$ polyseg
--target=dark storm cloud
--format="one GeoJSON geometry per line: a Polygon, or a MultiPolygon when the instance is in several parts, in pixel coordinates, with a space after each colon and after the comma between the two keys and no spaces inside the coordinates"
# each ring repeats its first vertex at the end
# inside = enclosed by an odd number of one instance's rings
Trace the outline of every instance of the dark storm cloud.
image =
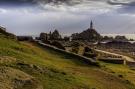
{"type": "Polygon", "coordinates": [[[0,0],[0,7],[7,7],[20,6],[29,6],[37,4],[34,0],[0,0]]]}
{"type": "Polygon", "coordinates": [[[108,4],[112,5],[116,6],[114,5],[119,5],[119,7],[116,11],[119,13],[124,14],[135,14],[135,0],[111,0],[107,1],[108,4]]]}
{"type": "Polygon", "coordinates": [[[85,2],[89,3],[90,1],[97,2],[105,2],[111,5],[135,5],[135,1],[131,0],[0,0],[0,4],[21,4],[32,3],[30,4],[41,2],[44,4],[49,3],[59,4],[64,3],[71,5],[70,4],[72,5],[75,4],[80,4],[84,2],[85,2]]]}
{"type": "MultiPolygon", "coordinates": [[[[115,7],[115,5],[121,5],[122,9],[123,7],[126,8],[124,7],[128,8],[132,6],[135,6],[135,1],[133,0],[0,0],[0,6],[9,6],[7,7],[12,6],[24,6],[28,5],[29,6],[36,5],[40,6],[38,5],[44,5],[48,4],[55,5],[60,5],[62,4],[70,6],[78,5],[81,4],[79,5],[84,4],[90,4],[90,6],[92,6],[95,5],[96,7],[96,3],[97,3],[101,2],[99,3],[103,3],[107,5],[108,5],[112,6],[111,5],[115,7]],[[92,4],[93,2],[93,5],[92,4]]],[[[98,8],[98,5],[97,6],[98,8]]]]}
{"type": "Polygon", "coordinates": [[[107,3],[111,5],[125,5],[134,6],[135,4],[135,0],[34,0],[37,2],[42,2],[49,3],[53,3],[58,4],[65,3],[70,5],[71,4],[72,5],[86,3],[84,2],[88,3],[95,2],[100,2],[107,3]]]}
{"type": "Polygon", "coordinates": [[[33,3],[35,1],[31,0],[0,0],[0,4],[15,4],[28,3],[33,3]]]}
{"type": "Polygon", "coordinates": [[[44,3],[42,4],[50,3],[59,4],[64,3],[71,4],[72,3],[71,0],[0,0],[0,4],[3,5],[1,4],[8,5],[18,5],[22,4],[21,5],[27,4],[31,4],[44,3]]]}

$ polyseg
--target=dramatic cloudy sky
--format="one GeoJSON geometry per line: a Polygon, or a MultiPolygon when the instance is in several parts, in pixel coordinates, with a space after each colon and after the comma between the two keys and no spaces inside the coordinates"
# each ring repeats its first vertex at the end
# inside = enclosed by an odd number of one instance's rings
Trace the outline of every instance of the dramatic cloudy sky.
{"type": "Polygon", "coordinates": [[[94,21],[95,28],[96,28],[98,32],[106,34],[107,33],[115,33],[119,34],[119,33],[123,34],[128,33],[135,33],[135,0],[0,0],[0,25],[6,27],[9,32],[12,32],[18,35],[37,35],[41,32],[48,32],[51,30],[58,29],[61,33],[66,34],[70,34],[74,32],[80,32],[83,30],[87,29],[89,26],[90,20],[94,21]]]}

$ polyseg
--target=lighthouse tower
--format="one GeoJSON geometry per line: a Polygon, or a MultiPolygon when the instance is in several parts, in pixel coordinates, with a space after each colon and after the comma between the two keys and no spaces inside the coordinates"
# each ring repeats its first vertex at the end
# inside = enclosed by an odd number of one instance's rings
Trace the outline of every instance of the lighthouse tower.
{"type": "Polygon", "coordinates": [[[93,23],[91,19],[90,25],[90,29],[93,29],[93,23]]]}

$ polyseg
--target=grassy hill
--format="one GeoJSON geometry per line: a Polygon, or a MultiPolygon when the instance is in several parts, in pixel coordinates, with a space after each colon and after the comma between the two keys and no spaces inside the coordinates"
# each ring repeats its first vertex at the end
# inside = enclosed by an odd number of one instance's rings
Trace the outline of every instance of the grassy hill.
{"type": "Polygon", "coordinates": [[[100,63],[101,67],[98,67],[85,64],[75,58],[73,58],[68,55],[56,52],[52,50],[43,48],[39,46],[35,43],[29,42],[19,42],[13,39],[7,38],[4,36],[0,36],[0,89],[135,89],[135,70],[133,69],[129,69],[127,66],[110,64],[100,63]]]}

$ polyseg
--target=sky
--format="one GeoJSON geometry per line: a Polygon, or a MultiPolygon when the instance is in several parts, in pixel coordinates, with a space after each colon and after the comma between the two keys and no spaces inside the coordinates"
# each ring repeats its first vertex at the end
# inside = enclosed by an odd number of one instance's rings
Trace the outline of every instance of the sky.
{"type": "Polygon", "coordinates": [[[93,21],[95,29],[100,33],[103,34],[134,34],[135,32],[135,0],[0,0],[0,26],[7,28],[7,31],[13,33],[17,35],[38,35],[42,32],[47,32],[52,31],[55,29],[59,30],[62,34],[68,35],[76,32],[80,32],[87,29],[89,26],[91,20],[93,21]]]}

